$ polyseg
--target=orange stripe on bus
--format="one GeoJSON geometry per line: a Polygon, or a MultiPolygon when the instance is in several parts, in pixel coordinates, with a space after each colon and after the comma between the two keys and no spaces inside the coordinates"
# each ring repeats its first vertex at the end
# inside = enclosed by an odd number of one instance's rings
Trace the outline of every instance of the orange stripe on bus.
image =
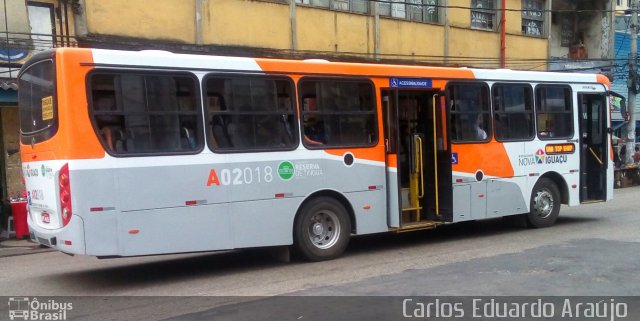
{"type": "Polygon", "coordinates": [[[611,84],[609,78],[601,74],[597,74],[596,76],[597,82],[601,83],[605,85],[608,91],[611,87],[611,84]]]}
{"type": "Polygon", "coordinates": [[[387,157],[387,167],[397,168],[397,155],[395,154],[388,154],[387,157]]]}
{"type": "Polygon", "coordinates": [[[57,96],[58,130],[54,137],[44,142],[33,145],[35,146],[21,144],[23,162],[59,159],[88,159],[104,157],[105,153],[92,127],[89,117],[85,82],[87,73],[93,68],[86,65],[93,63],[92,50],[76,48],[64,48],[56,50],[56,67],[57,73],[56,78],[57,96]]]}
{"type": "Polygon", "coordinates": [[[513,177],[514,171],[509,157],[503,144],[492,140],[490,143],[482,144],[452,144],[452,152],[458,152],[458,164],[452,164],[452,171],[474,174],[481,169],[485,175],[497,177],[513,177]]]}

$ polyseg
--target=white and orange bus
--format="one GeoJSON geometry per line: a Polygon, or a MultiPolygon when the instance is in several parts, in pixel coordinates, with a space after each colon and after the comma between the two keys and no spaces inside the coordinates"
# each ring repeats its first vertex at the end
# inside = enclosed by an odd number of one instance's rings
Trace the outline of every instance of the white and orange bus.
{"type": "Polygon", "coordinates": [[[555,223],[561,206],[611,200],[613,192],[613,166],[610,140],[609,81],[601,75],[327,62],[209,56],[150,51],[133,52],[109,50],[64,48],[36,55],[22,67],[19,79],[22,166],[28,194],[28,220],[33,240],[67,253],[107,257],[131,256],[289,245],[311,261],[335,258],[344,251],[352,235],[431,228],[442,224],[522,214],[531,227],[547,227],[555,223]]]}

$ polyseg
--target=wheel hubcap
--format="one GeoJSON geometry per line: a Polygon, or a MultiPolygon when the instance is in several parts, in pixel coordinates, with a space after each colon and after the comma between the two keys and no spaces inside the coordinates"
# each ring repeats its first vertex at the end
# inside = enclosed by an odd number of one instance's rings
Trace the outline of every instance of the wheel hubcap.
{"type": "Polygon", "coordinates": [[[534,209],[537,216],[544,219],[548,217],[552,212],[554,208],[554,200],[552,194],[548,190],[544,189],[537,192],[534,201],[534,209]]]}
{"type": "Polygon", "coordinates": [[[313,223],[313,234],[316,236],[320,236],[324,233],[324,229],[323,225],[319,223],[315,223],[314,225],[313,223]]]}
{"type": "Polygon", "coordinates": [[[314,246],[321,249],[326,249],[332,247],[338,240],[341,227],[336,214],[330,211],[321,211],[311,217],[308,232],[309,239],[314,246]]]}

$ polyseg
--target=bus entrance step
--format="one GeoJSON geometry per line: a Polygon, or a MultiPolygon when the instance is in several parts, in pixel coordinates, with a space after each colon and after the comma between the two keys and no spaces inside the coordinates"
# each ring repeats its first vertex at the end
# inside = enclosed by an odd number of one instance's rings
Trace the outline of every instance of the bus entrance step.
{"type": "Polygon", "coordinates": [[[440,225],[442,224],[442,223],[434,221],[419,221],[421,222],[417,222],[402,224],[402,226],[400,227],[391,229],[391,231],[398,233],[420,230],[431,229],[435,228],[440,225]]]}

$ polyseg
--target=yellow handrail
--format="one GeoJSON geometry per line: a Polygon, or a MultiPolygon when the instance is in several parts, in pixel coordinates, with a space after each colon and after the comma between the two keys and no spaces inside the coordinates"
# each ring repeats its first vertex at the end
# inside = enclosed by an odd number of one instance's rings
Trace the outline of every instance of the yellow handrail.
{"type": "Polygon", "coordinates": [[[433,95],[433,101],[432,105],[433,109],[433,138],[434,170],[435,186],[434,184],[435,190],[435,208],[436,216],[440,216],[439,209],[439,200],[438,177],[438,172],[437,149],[437,129],[436,110],[437,106],[436,104],[437,100],[436,98],[440,95],[433,95]]]}
{"type": "Polygon", "coordinates": [[[593,150],[590,146],[589,148],[588,148],[591,153],[596,159],[600,165],[604,165],[604,163],[603,162],[593,150]]]}
{"type": "Polygon", "coordinates": [[[416,144],[417,149],[416,147],[417,154],[416,152],[418,170],[420,175],[420,193],[418,194],[418,198],[420,199],[424,197],[424,180],[423,159],[423,149],[422,140],[420,136],[415,136],[416,144]]]}

